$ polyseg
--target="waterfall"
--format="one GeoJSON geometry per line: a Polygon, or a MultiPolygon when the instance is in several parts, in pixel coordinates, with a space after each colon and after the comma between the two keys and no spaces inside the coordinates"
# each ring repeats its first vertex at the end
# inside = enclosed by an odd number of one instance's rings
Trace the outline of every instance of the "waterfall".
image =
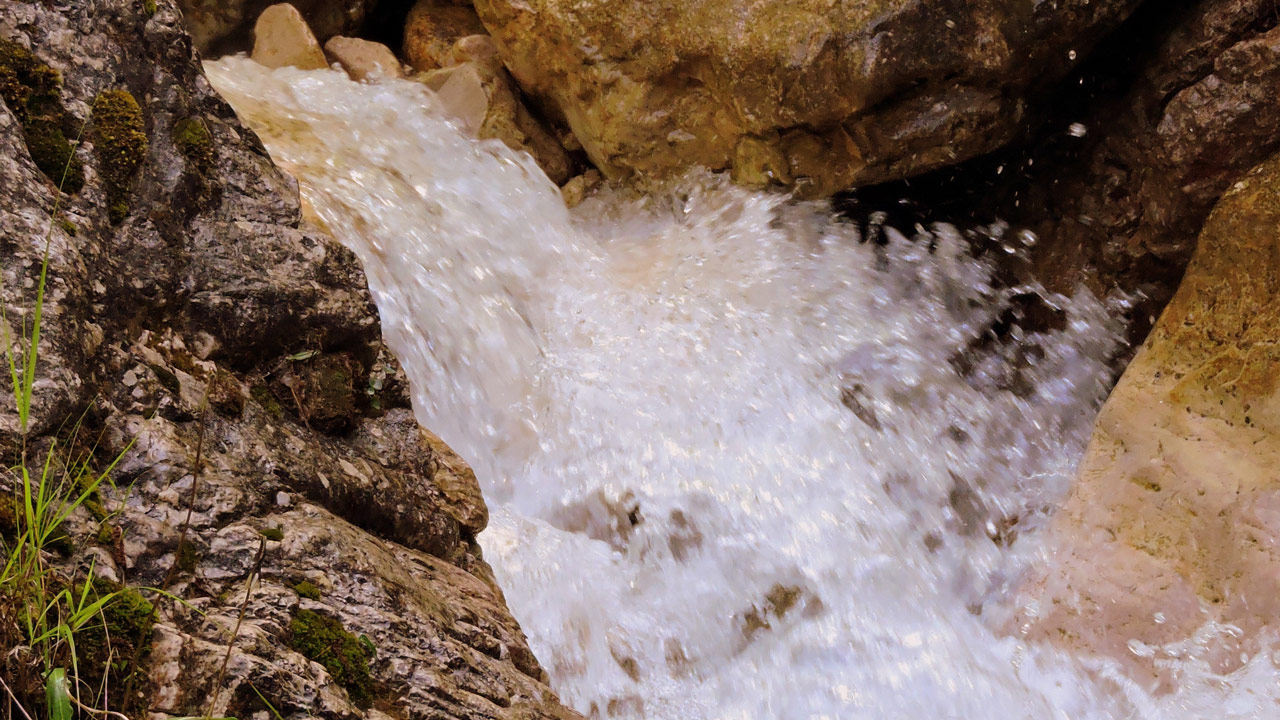
{"type": "Polygon", "coordinates": [[[1274,681],[1270,662],[1258,659],[1225,679],[1188,661],[1181,690],[1152,698],[1124,680],[1106,663],[1020,642],[1007,626],[1011,586],[1028,562],[1051,553],[1037,532],[1064,494],[1107,388],[1107,360],[1119,343],[1113,309],[1083,290],[1070,297],[994,284],[991,264],[971,257],[958,230],[938,225],[876,246],[821,205],[739,188],[710,173],[692,173],[664,192],[644,197],[607,189],[571,211],[529,157],[460,134],[423,86],[407,81],[357,85],[335,71],[266,70],[241,57],[207,64],[210,79],[299,183],[310,214],[362,259],[390,343],[412,382],[417,417],[474,465],[491,509],[492,523],[479,539],[512,608],[565,703],[593,716],[665,719],[930,718],[1254,717],[1274,681]],[[1031,296],[1062,319],[1049,330],[1010,329],[1020,353],[991,344],[965,368],[954,358],[981,341],[1002,312],[1031,296]]]}

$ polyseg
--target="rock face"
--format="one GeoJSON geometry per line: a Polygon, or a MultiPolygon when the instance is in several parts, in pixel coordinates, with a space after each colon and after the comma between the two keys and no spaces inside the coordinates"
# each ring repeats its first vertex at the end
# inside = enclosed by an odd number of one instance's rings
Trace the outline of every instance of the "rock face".
{"type": "MultiPolygon", "coordinates": [[[[68,418],[81,417],[98,468],[123,452],[113,486],[68,520],[74,546],[61,566],[69,572],[93,561],[99,575],[135,586],[162,587],[190,604],[185,606],[155,595],[155,625],[132,699],[140,714],[269,717],[264,699],[286,717],[571,718],[549,689],[474,540],[488,519],[473,473],[443,442],[419,429],[409,409],[404,377],[381,343],[377,315],[354,255],[302,221],[295,183],[276,169],[256,138],[209,87],[175,5],[160,0],[154,14],[133,0],[64,4],[0,2],[0,204],[0,294],[12,338],[29,315],[47,237],[49,282],[29,446],[42,449],[68,418]],[[55,134],[41,123],[65,115],[67,138],[93,117],[75,156],[84,176],[64,194],[33,157],[55,134]],[[99,146],[108,141],[107,119],[145,138],[125,145],[133,154],[111,189],[99,146]],[[23,98],[37,81],[58,87],[36,114],[23,98]],[[106,93],[117,112],[102,114],[106,93]]],[[[11,395],[0,392],[0,449],[8,466],[16,457],[18,423],[11,395]]]]}
{"type": "Polygon", "coordinates": [[[669,0],[643,4],[592,3],[563,0],[478,0],[475,7],[520,86],[566,120],[597,167],[609,178],[669,176],[693,165],[732,170],[745,183],[795,185],[810,194],[827,194],[849,186],[896,179],[969,158],[1001,146],[1017,133],[1036,85],[1061,76],[1101,35],[1125,18],[1139,3],[1134,0],[1071,0],[1053,3],[1000,3],[978,0],[932,3],[909,0],[864,0],[842,3],[770,0],[748,4],[727,0],[692,3],[669,0]]]}
{"type": "Polygon", "coordinates": [[[1145,6],[1117,36],[1118,51],[1099,58],[1097,72],[1080,79],[1084,87],[1112,84],[1124,89],[1114,97],[1091,101],[1092,110],[1063,118],[1054,146],[1012,176],[1031,177],[1000,209],[1004,218],[1029,225],[1042,238],[1034,256],[1034,274],[1057,289],[1068,289],[1086,281],[1100,294],[1116,287],[1143,295],[1134,314],[1140,339],[1172,294],[1195,246],[1196,237],[1216,199],[1241,175],[1280,148],[1280,48],[1280,4],[1272,0],[1206,0],[1179,8],[1145,6]],[[1069,137],[1065,130],[1070,121],[1079,121],[1089,134],[1083,138],[1069,137]]]}
{"type": "MultiPolygon", "coordinates": [[[[184,16],[186,26],[201,53],[212,57],[248,49],[249,31],[263,10],[274,4],[273,0],[180,0],[178,4],[184,16]]],[[[336,35],[353,32],[361,27],[377,4],[375,0],[292,0],[291,4],[299,11],[322,41],[336,35]]]]}
{"type": "Polygon", "coordinates": [[[1208,621],[1237,625],[1244,639],[1224,635],[1212,640],[1207,658],[1220,667],[1233,668],[1259,628],[1272,622],[1280,610],[1280,555],[1273,540],[1280,535],[1280,321],[1280,156],[1275,156],[1237,182],[1211,213],[1181,287],[1104,407],[1073,492],[1055,520],[1049,546],[1065,548],[1027,589],[1035,601],[1021,622],[1031,636],[1111,656],[1130,666],[1138,679],[1161,680],[1151,659],[1134,654],[1130,640],[1157,646],[1185,639],[1208,621]]]}

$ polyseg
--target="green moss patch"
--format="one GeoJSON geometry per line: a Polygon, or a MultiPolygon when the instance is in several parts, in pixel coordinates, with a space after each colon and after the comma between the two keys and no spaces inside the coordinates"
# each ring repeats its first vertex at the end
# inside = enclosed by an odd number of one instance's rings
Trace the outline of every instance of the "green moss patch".
{"type": "MultiPolygon", "coordinates": [[[[80,679],[87,687],[102,688],[104,680],[118,692],[127,685],[140,686],[145,684],[144,669],[136,666],[134,662],[144,655],[150,644],[154,619],[154,606],[135,589],[97,578],[93,580],[88,595],[91,601],[114,594],[99,613],[76,634],[76,648],[80,679]]],[[[123,707],[117,705],[118,709],[126,711],[134,709],[138,698],[124,698],[123,707]]]]}
{"type": "Polygon", "coordinates": [[[16,42],[0,39],[0,96],[22,126],[29,153],[37,166],[48,178],[69,194],[78,192],[84,185],[83,165],[74,153],[74,147],[68,137],[74,125],[72,118],[61,106],[61,78],[59,73],[16,42]]]}
{"type": "Polygon", "coordinates": [[[310,659],[323,665],[336,682],[346,689],[353,703],[364,710],[373,704],[375,687],[371,676],[368,663],[374,654],[369,643],[348,632],[337,619],[311,610],[300,609],[291,621],[287,641],[290,647],[310,659]]]}
{"type": "Polygon", "coordinates": [[[272,541],[283,541],[284,533],[281,527],[267,527],[259,530],[260,534],[265,538],[272,541]]]}
{"type": "Polygon", "coordinates": [[[112,223],[120,223],[129,212],[132,183],[146,156],[148,145],[142,111],[132,94],[122,89],[101,92],[95,100],[92,114],[95,147],[107,197],[109,218],[112,223]]]}
{"type": "Polygon", "coordinates": [[[317,601],[321,599],[321,592],[317,586],[309,581],[305,580],[292,587],[296,594],[300,597],[317,601]]]}
{"type": "Polygon", "coordinates": [[[197,117],[181,119],[175,123],[172,130],[172,138],[177,149],[189,160],[199,168],[203,169],[208,167],[212,160],[212,137],[203,120],[197,117]]]}

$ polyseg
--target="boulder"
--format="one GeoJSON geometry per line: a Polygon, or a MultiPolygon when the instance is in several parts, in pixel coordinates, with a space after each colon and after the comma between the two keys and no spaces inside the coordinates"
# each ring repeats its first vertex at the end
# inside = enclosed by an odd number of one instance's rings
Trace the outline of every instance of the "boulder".
{"type": "Polygon", "coordinates": [[[324,51],[330,60],[339,64],[353,80],[360,81],[380,77],[394,78],[403,76],[401,64],[392,51],[383,44],[366,40],[341,36],[336,36],[325,42],[324,51]]]}
{"type": "Polygon", "coordinates": [[[452,51],[456,41],[468,36],[482,35],[487,32],[471,5],[450,3],[443,0],[418,0],[413,6],[406,19],[403,37],[402,55],[410,66],[421,73],[453,64],[452,51]]]}
{"type": "MultiPolygon", "coordinates": [[[[259,15],[269,6],[273,4],[273,0],[179,0],[178,4],[183,13],[186,26],[201,53],[207,58],[248,50],[252,43],[250,31],[259,15]]],[[[291,0],[291,4],[296,8],[321,40],[340,34],[351,33],[361,29],[377,4],[376,0],[291,0]]]]}
{"type": "MultiPolygon", "coordinates": [[[[34,286],[48,247],[48,283],[27,448],[41,455],[71,418],[78,418],[96,469],[118,458],[112,479],[67,519],[66,557],[49,556],[50,569],[67,582],[91,566],[101,579],[144,589],[129,596],[148,620],[149,652],[114,657],[112,666],[139,670],[133,681],[111,684],[112,709],[134,716],[270,717],[267,704],[284,717],[383,717],[381,707],[405,718],[577,718],[558,703],[474,541],[488,519],[475,477],[464,461],[414,421],[400,369],[381,341],[378,315],[355,255],[303,219],[296,183],[274,166],[258,139],[210,87],[173,0],[158,0],[154,14],[136,0],[102,0],[94,3],[0,3],[0,225],[0,299],[12,338],[31,316],[34,286]],[[127,112],[129,132],[142,135],[122,160],[85,145],[67,150],[84,171],[74,184],[35,161],[60,136],[39,124],[54,116],[72,130],[90,122],[89,143],[109,138],[98,92],[127,112]],[[129,174],[103,172],[104,163],[126,161],[129,174]],[[25,101],[39,89],[39,114],[25,101]]],[[[18,462],[21,430],[12,396],[0,392],[0,453],[7,468],[18,462]]],[[[33,667],[23,648],[2,647],[0,675],[8,679],[33,667]]],[[[3,473],[0,492],[9,497],[13,474],[3,473]]]]}
{"type": "Polygon", "coordinates": [[[269,7],[262,12],[254,27],[254,44],[251,57],[255,61],[269,68],[291,66],[306,70],[329,67],[325,54],[307,22],[292,4],[280,3],[269,7]]]}
{"type": "Polygon", "coordinates": [[[1137,0],[1073,0],[1029,6],[980,0],[939,3],[894,0],[836,3],[814,0],[744,3],[728,0],[693,3],[668,0],[639,4],[564,2],[557,0],[477,0],[476,10],[521,89],[567,121],[594,163],[608,178],[664,178],[696,165],[731,170],[744,182],[792,185],[814,196],[852,186],[902,178],[1000,148],[1019,132],[1034,92],[1061,76],[1138,5],[1137,0]]]}
{"type": "Polygon", "coordinates": [[[1205,658],[1220,670],[1231,670],[1255,647],[1259,629],[1272,624],[1280,611],[1280,472],[1280,268],[1280,154],[1238,180],[1210,213],[1183,283],[1102,410],[1071,495],[1056,516],[1047,543],[1057,550],[1025,588],[1029,601],[1016,625],[1028,636],[1111,657],[1126,665],[1137,680],[1154,685],[1168,679],[1160,674],[1161,646],[1187,639],[1211,623],[1237,626],[1243,633],[1218,633],[1201,639],[1205,658]]]}

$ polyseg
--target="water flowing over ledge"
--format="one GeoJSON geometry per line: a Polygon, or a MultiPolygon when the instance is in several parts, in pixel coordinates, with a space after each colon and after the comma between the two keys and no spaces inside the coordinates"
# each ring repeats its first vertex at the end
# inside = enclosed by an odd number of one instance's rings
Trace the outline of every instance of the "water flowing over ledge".
{"type": "Polygon", "coordinates": [[[1264,688],[1270,664],[1262,657],[1225,681],[1189,664],[1181,692],[1150,699],[1098,664],[1020,643],[1003,632],[1008,587],[1037,548],[1035,530],[1063,495],[1103,397],[1116,330],[1104,305],[1087,294],[1045,297],[1065,314],[1064,328],[1039,338],[1017,393],[998,378],[1011,359],[998,354],[962,375],[952,361],[1023,291],[993,288],[990,267],[969,257],[955,230],[937,227],[928,239],[866,245],[821,207],[736,188],[717,177],[693,174],[665,195],[636,199],[606,192],[570,213],[536,165],[495,142],[470,141],[434,110],[430,92],[410,81],[361,86],[332,71],[266,70],[242,58],[208,64],[210,79],[259,134],[278,163],[297,176],[314,216],[362,258],[389,340],[413,382],[418,417],[474,464],[494,516],[481,540],[510,604],[567,703],[604,716],[664,718],[1016,718],[1155,717],[1221,710],[1225,692],[1237,717],[1253,717],[1250,688],[1264,688]]]}

